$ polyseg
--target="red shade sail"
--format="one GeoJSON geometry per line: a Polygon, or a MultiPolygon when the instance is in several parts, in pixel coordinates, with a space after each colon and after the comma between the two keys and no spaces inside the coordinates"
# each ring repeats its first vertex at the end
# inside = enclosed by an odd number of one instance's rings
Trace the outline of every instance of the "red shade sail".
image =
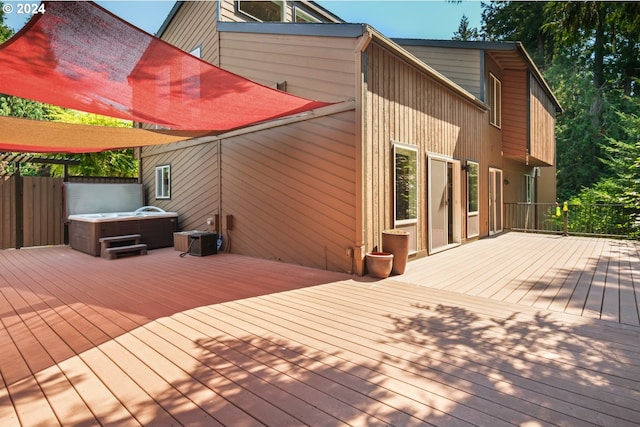
{"type": "Polygon", "coordinates": [[[46,13],[34,16],[24,29],[0,47],[0,93],[11,95],[98,114],[159,125],[177,130],[203,130],[218,133],[328,105],[298,97],[266,87],[221,69],[184,52],[120,19],[92,2],[45,2],[46,13]]]}

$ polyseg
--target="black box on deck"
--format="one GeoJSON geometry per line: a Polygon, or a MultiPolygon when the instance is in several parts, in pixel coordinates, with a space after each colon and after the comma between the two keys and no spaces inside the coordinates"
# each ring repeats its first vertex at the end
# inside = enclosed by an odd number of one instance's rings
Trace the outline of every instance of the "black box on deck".
{"type": "Polygon", "coordinates": [[[189,251],[190,255],[197,256],[205,256],[215,254],[217,254],[217,234],[208,232],[197,232],[189,235],[190,242],[189,243],[189,251]]]}

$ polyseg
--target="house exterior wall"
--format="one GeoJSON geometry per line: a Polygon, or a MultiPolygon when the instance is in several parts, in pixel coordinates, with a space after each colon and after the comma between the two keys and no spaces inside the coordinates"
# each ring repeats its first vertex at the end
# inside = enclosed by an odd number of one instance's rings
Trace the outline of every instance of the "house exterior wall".
{"type": "Polygon", "coordinates": [[[221,216],[234,215],[234,228],[226,234],[230,237],[232,252],[336,271],[353,272],[352,259],[348,249],[353,247],[356,227],[355,116],[353,110],[222,140],[221,163],[221,216]]]}
{"type": "MultiPolygon", "coordinates": [[[[418,202],[417,247],[418,253],[426,254],[428,237],[427,210],[427,154],[434,154],[462,161],[472,160],[480,163],[480,235],[488,235],[487,208],[485,201],[488,197],[488,167],[492,161],[491,151],[499,152],[499,147],[489,147],[482,139],[488,124],[485,112],[384,47],[374,42],[367,49],[363,109],[364,113],[363,148],[364,239],[366,251],[381,245],[381,231],[394,226],[393,144],[396,142],[418,148],[418,202]]],[[[462,178],[457,198],[462,201],[461,220],[464,242],[466,235],[466,179],[462,178]]]]}
{"type": "Polygon", "coordinates": [[[398,43],[409,52],[425,63],[431,66],[439,72],[468,91],[479,99],[484,99],[484,93],[480,70],[482,69],[483,51],[475,49],[458,49],[427,46],[416,44],[411,44],[405,40],[399,40],[398,43]]]}
{"type": "Polygon", "coordinates": [[[502,82],[502,122],[503,144],[503,155],[507,158],[515,160],[523,164],[527,164],[528,138],[528,121],[527,70],[508,70],[503,73],[502,82]]]}
{"type": "Polygon", "coordinates": [[[542,165],[546,166],[555,164],[555,109],[551,101],[544,91],[539,82],[535,79],[533,75],[529,74],[528,79],[529,79],[530,95],[529,100],[530,122],[529,126],[530,130],[530,155],[542,165]]]}
{"type": "MultiPolygon", "coordinates": [[[[502,169],[504,153],[503,140],[504,123],[505,117],[510,114],[503,106],[502,113],[502,126],[499,128],[489,123],[489,113],[484,118],[486,126],[485,128],[484,140],[487,145],[489,151],[488,162],[488,167],[502,169]]],[[[491,73],[502,82],[504,81],[504,72],[493,60],[490,56],[485,54],[484,67],[481,73],[483,76],[483,85],[487,85],[491,73]]],[[[488,89],[485,87],[484,92],[488,89]]]]}
{"type": "Polygon", "coordinates": [[[203,1],[187,1],[182,4],[169,24],[161,35],[163,40],[187,52],[192,52],[196,47],[201,47],[201,58],[214,65],[219,66],[219,49],[217,29],[217,12],[218,14],[217,2],[203,1]]]}
{"type": "Polygon", "coordinates": [[[270,87],[276,87],[277,83],[286,82],[286,91],[295,95],[327,102],[338,102],[355,97],[355,52],[357,39],[332,37],[232,32],[220,32],[221,55],[220,67],[270,87]]]}
{"type": "Polygon", "coordinates": [[[299,118],[286,124],[262,126],[217,137],[141,149],[143,177],[149,203],[180,213],[182,230],[206,228],[206,220],[217,215],[231,252],[332,270],[362,273],[364,253],[381,247],[381,231],[394,227],[394,144],[415,148],[418,153],[418,220],[415,233],[418,256],[429,254],[428,155],[452,160],[457,168],[453,174],[461,179],[454,195],[462,242],[489,235],[489,169],[496,168],[504,171],[503,201],[522,201],[522,177],[534,170],[525,160],[508,155],[510,138],[527,147],[527,129],[520,126],[527,121],[527,109],[536,110],[544,142],[548,139],[550,106],[543,97],[528,104],[528,84],[536,91],[525,70],[520,74],[502,68],[482,49],[421,50],[411,45],[412,54],[458,83],[450,86],[422,64],[370,28],[361,36],[322,32],[282,31],[261,23],[235,24],[247,18],[237,13],[231,0],[220,3],[186,2],[166,28],[162,37],[186,50],[201,45],[205,59],[229,71],[271,87],[284,87],[291,94],[328,102],[355,100],[354,109],[299,118]],[[477,235],[467,237],[467,179],[462,167],[470,160],[479,164],[479,219],[477,235]],[[503,90],[502,127],[490,126],[488,113],[476,98],[484,99],[489,72],[501,80],[503,90]],[[170,163],[172,170],[172,197],[168,200],[154,200],[154,167],[170,163]],[[226,216],[233,216],[233,228],[227,229],[226,216]],[[459,87],[466,88],[473,96],[467,96],[459,87]]]}
{"type": "Polygon", "coordinates": [[[179,228],[183,230],[207,230],[207,218],[214,218],[219,212],[219,196],[220,180],[218,150],[220,142],[214,138],[194,140],[170,144],[145,147],[141,148],[142,180],[145,190],[145,199],[147,204],[157,206],[165,210],[179,213],[179,228]],[[155,199],[155,166],[171,165],[171,199],[155,199]]]}
{"type": "Polygon", "coordinates": [[[504,181],[503,183],[504,199],[506,203],[523,203],[527,201],[525,180],[525,176],[532,176],[534,171],[532,167],[511,159],[504,159],[503,166],[504,181]]]}

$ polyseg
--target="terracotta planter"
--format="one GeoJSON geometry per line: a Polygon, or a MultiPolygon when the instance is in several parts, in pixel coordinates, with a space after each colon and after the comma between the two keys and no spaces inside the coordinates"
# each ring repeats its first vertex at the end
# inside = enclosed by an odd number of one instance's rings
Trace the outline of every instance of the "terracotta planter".
{"type": "Polygon", "coordinates": [[[365,255],[365,259],[367,271],[368,275],[378,278],[385,278],[389,276],[391,272],[393,264],[394,255],[389,253],[383,252],[370,252],[365,255]]]}
{"type": "Polygon", "coordinates": [[[382,251],[393,254],[394,258],[392,270],[392,274],[402,274],[405,272],[408,259],[409,249],[409,233],[405,231],[396,229],[389,230],[382,231],[382,251]]]}

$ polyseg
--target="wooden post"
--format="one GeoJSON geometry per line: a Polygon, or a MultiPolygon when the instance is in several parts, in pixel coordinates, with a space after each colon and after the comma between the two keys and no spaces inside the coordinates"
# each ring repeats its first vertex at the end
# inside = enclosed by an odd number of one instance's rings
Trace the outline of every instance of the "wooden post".
{"type": "Polygon", "coordinates": [[[16,241],[15,248],[19,249],[23,246],[24,238],[23,234],[24,218],[23,195],[23,181],[20,172],[20,165],[19,161],[14,163],[15,173],[15,208],[16,230],[16,241]]]}

